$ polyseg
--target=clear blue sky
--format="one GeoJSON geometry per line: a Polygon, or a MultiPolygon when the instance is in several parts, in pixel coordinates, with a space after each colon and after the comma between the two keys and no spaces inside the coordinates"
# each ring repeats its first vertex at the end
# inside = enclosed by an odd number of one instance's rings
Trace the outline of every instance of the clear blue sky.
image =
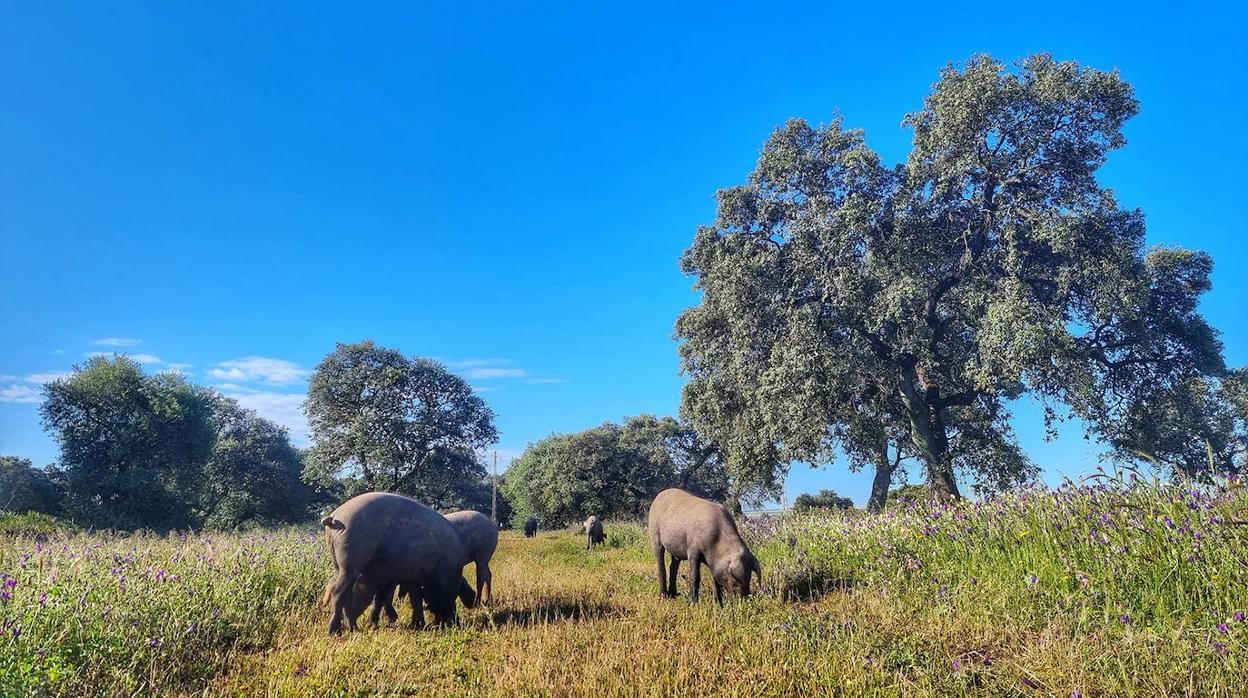
{"type": "MultiPolygon", "coordinates": [[[[1161,13],[1136,3],[950,5],[885,3],[766,5],[747,10],[720,3],[506,3],[412,9],[409,3],[333,12],[306,4],[40,3],[0,6],[0,453],[51,462],[57,450],[38,424],[37,383],[97,351],[127,350],[157,369],[180,363],[193,381],[212,384],[296,428],[305,372],[338,342],[370,338],[413,354],[441,357],[471,379],[497,413],[505,456],[551,432],[575,430],[640,412],[676,413],[681,382],[672,334],[674,318],[696,299],[676,263],[698,225],[713,219],[715,190],[743,181],[769,131],[791,116],[826,122],[837,109],[890,161],[905,159],[910,137],[900,119],[919,106],[943,63],[983,51],[1007,60],[1044,50],[1103,69],[1117,67],[1136,88],[1142,109],[1102,176],[1125,204],[1146,210],[1150,241],[1208,250],[1218,265],[1204,311],[1223,332],[1231,364],[1248,364],[1248,269],[1242,169],[1248,150],[1248,16],[1231,4],[1185,4],[1161,13]]],[[[1094,451],[1073,428],[1046,445],[1035,412],[1024,408],[1017,423],[1025,444],[1050,475],[1086,471],[1094,451]]],[[[864,502],[869,477],[800,467],[790,479],[790,494],[829,486],[864,502]]]]}

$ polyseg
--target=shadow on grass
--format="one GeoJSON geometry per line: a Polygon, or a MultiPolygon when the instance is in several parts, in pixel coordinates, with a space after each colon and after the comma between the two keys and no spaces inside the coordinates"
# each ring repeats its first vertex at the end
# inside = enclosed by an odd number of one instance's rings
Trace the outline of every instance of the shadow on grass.
{"type": "Polygon", "coordinates": [[[849,591],[864,585],[862,581],[847,577],[824,577],[817,575],[804,575],[783,580],[778,589],[780,598],[787,602],[808,602],[817,600],[829,594],[849,591]]]}
{"type": "Polygon", "coordinates": [[[569,598],[552,598],[528,607],[518,608],[506,608],[492,611],[485,624],[500,627],[510,625],[524,627],[556,623],[576,622],[601,618],[616,618],[628,615],[630,611],[622,606],[606,602],[569,598]]]}

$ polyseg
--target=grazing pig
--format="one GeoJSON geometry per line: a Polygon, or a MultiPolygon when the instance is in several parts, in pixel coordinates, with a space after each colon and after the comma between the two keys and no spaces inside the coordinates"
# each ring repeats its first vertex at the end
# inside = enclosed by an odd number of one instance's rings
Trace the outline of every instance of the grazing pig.
{"type": "MultiPolygon", "coordinates": [[[[423,628],[425,623],[423,600],[424,596],[422,585],[415,582],[404,582],[400,583],[392,583],[379,587],[368,587],[363,593],[370,592],[374,593],[373,609],[370,616],[371,622],[375,625],[379,624],[381,613],[385,613],[390,622],[396,622],[399,614],[393,605],[394,591],[398,589],[400,601],[405,595],[409,598],[412,611],[410,626],[415,629],[423,628]]],[[[476,601],[476,595],[466,579],[460,579],[458,596],[466,608],[474,608],[476,601]]]]}
{"type": "Polygon", "coordinates": [[[333,634],[341,632],[344,619],[351,630],[357,629],[357,617],[380,590],[397,582],[419,583],[431,610],[440,622],[453,622],[456,617],[455,597],[461,586],[465,554],[463,545],[453,525],[431,508],[400,495],[374,492],[360,495],[343,504],[322,520],[336,572],[331,593],[331,616],[329,631],[333,634]]]}
{"type": "Polygon", "coordinates": [[[672,488],[660,492],[651,504],[648,517],[648,530],[655,559],[662,596],[675,597],[678,568],[682,559],[690,562],[690,602],[696,602],[699,594],[701,564],[706,564],[710,568],[714,582],[717,602],[722,605],[725,587],[735,598],[749,595],[751,574],[757,574],[761,586],[762,578],[760,564],[743,542],[731,514],[720,504],[697,497],[680,489],[672,488]],[[665,575],[664,552],[671,556],[670,571],[665,575]]]}
{"type": "Polygon", "coordinates": [[[524,523],[524,533],[525,537],[535,537],[538,529],[538,522],[536,518],[531,517],[524,523]]]}
{"type": "MultiPolygon", "coordinates": [[[[460,597],[466,607],[472,608],[475,602],[492,602],[492,573],[488,565],[498,543],[498,526],[487,516],[477,511],[459,511],[444,516],[454,526],[464,546],[466,556],[465,563],[474,562],[476,569],[476,585],[475,594],[465,581],[461,584],[460,597]]],[[[377,624],[383,611],[392,622],[398,617],[392,603],[395,585],[389,585],[379,591],[371,616],[372,623],[377,624]]],[[[423,612],[420,601],[420,584],[404,582],[398,586],[399,598],[410,596],[413,609],[412,626],[423,627],[423,612]]]]}
{"type": "Polygon", "coordinates": [[[591,515],[583,524],[583,529],[586,535],[587,543],[587,551],[606,540],[601,520],[595,515],[591,515]]]}
{"type": "Polygon", "coordinates": [[[475,592],[477,600],[483,603],[488,602],[492,603],[492,573],[488,565],[498,543],[498,528],[494,521],[482,513],[470,510],[450,513],[444,516],[455,528],[464,546],[468,561],[475,563],[476,571],[476,585],[475,592]]]}

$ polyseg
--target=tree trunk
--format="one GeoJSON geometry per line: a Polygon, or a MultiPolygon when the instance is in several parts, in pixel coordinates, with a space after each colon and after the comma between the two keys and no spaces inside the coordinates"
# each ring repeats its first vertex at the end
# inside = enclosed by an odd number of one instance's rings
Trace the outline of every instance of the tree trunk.
{"type": "Polygon", "coordinates": [[[948,455],[948,435],[939,401],[939,388],[924,379],[921,393],[916,384],[922,377],[913,366],[902,369],[900,383],[902,400],[909,415],[911,426],[911,441],[926,467],[929,486],[940,499],[955,499],[960,497],[955,476],[948,455]]]}
{"type": "Polygon", "coordinates": [[[875,472],[870,495],[867,505],[867,510],[871,512],[879,512],[883,510],[886,503],[895,467],[885,453],[882,458],[878,458],[875,467],[875,472]]]}

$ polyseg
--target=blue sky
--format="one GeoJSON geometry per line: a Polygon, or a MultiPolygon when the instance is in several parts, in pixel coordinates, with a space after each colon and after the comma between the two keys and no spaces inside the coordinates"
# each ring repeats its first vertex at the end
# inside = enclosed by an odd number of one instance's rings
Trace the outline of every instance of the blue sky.
{"type": "MultiPolygon", "coordinates": [[[[38,384],[96,351],[127,351],[157,370],[175,366],[301,432],[298,409],[308,370],[338,342],[369,338],[412,354],[439,357],[473,382],[498,414],[504,458],[550,432],[576,430],[641,412],[676,413],[681,383],[672,332],[675,316],[696,300],[676,263],[698,225],[713,219],[715,190],[743,181],[769,132],[792,115],[827,122],[838,109],[889,162],[905,159],[910,137],[900,119],[919,107],[942,64],[982,51],[1007,60],[1044,50],[1103,69],[1117,67],[1136,88],[1142,111],[1101,176],[1125,205],[1145,209],[1151,242],[1205,249],[1216,258],[1215,286],[1203,309],[1222,331],[1231,364],[1248,364],[1243,302],[1248,293],[1241,168],[1248,153],[1248,16],[1231,4],[1189,4],[1164,13],[1133,4],[916,5],[882,4],[735,7],[728,4],[567,2],[411,7],[406,3],[334,12],[299,4],[3,5],[0,22],[0,452],[50,462],[57,450],[38,424],[38,384]]],[[[1037,413],[1023,404],[1017,424],[1025,445],[1051,478],[1090,469],[1096,449],[1069,427],[1056,443],[1044,443],[1037,413]]],[[[869,476],[799,467],[790,478],[790,494],[829,486],[864,502],[869,476]]]]}

